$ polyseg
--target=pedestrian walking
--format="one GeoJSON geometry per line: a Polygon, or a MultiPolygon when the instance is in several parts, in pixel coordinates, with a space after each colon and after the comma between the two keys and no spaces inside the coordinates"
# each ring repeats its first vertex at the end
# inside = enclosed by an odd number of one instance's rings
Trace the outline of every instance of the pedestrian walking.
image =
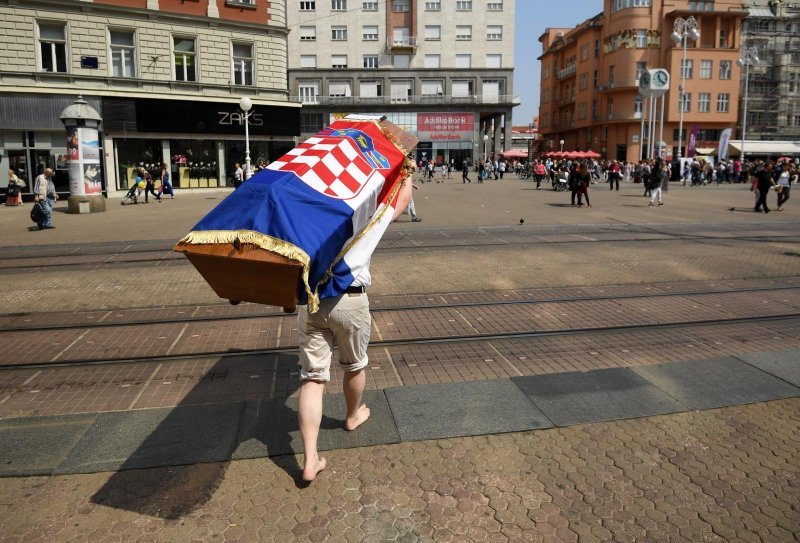
{"type": "Polygon", "coordinates": [[[54,173],[51,168],[46,168],[43,173],[36,177],[34,185],[34,202],[39,202],[44,213],[44,219],[37,224],[40,230],[56,228],[52,223],[52,210],[55,203],[58,199],[58,195],[55,188],[52,178],[54,173]]]}
{"type": "Polygon", "coordinates": [[[614,185],[616,182],[616,190],[619,191],[619,187],[621,175],[621,167],[618,161],[614,160],[611,164],[608,170],[608,174],[609,190],[614,190],[614,185]]]}
{"type": "Polygon", "coordinates": [[[471,183],[471,179],[468,177],[469,171],[469,166],[467,160],[465,159],[462,163],[462,183],[466,183],[467,182],[471,183]]]}
{"type": "Polygon", "coordinates": [[[158,195],[160,200],[161,195],[165,193],[170,195],[171,199],[174,199],[175,197],[173,188],[170,182],[170,178],[169,167],[167,163],[163,163],[161,169],[160,178],[161,182],[161,186],[158,195]]]}
{"type": "Polygon", "coordinates": [[[650,180],[652,192],[649,207],[653,207],[658,200],[658,206],[663,206],[662,193],[668,190],[669,178],[668,169],[665,163],[661,162],[660,158],[657,158],[651,174],[651,180],[650,180]]]}
{"type": "Polygon", "coordinates": [[[244,180],[244,173],[239,162],[234,163],[233,183],[235,189],[239,187],[243,182],[244,180]]]}
{"type": "MultiPolygon", "coordinates": [[[[321,299],[317,313],[309,313],[307,305],[299,305],[297,319],[301,369],[300,374],[301,381],[298,410],[300,430],[304,447],[304,463],[301,478],[310,483],[326,466],[326,459],[318,454],[317,443],[322,417],[325,386],[330,379],[330,368],[334,345],[338,345],[340,364],[344,370],[343,389],[347,410],[343,429],[353,431],[366,422],[370,416],[370,410],[362,401],[366,383],[367,352],[371,328],[371,320],[367,290],[371,284],[370,271],[366,268],[354,278],[345,294],[330,298],[321,299]]],[[[392,220],[397,219],[405,210],[411,198],[412,184],[409,178],[401,188],[392,220]]]]}
{"type": "Polygon", "coordinates": [[[588,188],[592,181],[592,176],[587,165],[585,163],[580,166],[578,177],[579,177],[578,194],[578,207],[582,207],[581,197],[585,198],[587,207],[592,207],[589,199],[588,188]]]}
{"type": "Polygon", "coordinates": [[[448,167],[447,163],[443,163],[441,169],[441,181],[437,181],[437,183],[442,182],[442,184],[445,180],[448,173],[448,167]]]}
{"type": "Polygon", "coordinates": [[[771,187],[775,185],[772,175],[773,168],[771,163],[765,164],[758,164],[754,178],[754,189],[756,186],[759,193],[755,206],[754,211],[759,212],[769,213],[770,211],[767,204],[767,196],[771,187]]]}
{"type": "Polygon", "coordinates": [[[153,176],[148,171],[143,169],[142,172],[142,177],[145,182],[145,203],[149,203],[148,199],[148,195],[151,194],[156,198],[159,203],[162,201],[160,195],[155,192],[155,182],[153,176]]]}
{"type": "Polygon", "coordinates": [[[22,189],[25,185],[23,181],[17,176],[13,169],[8,169],[8,184],[6,190],[6,195],[5,206],[19,206],[23,205],[22,194],[22,189]]]}
{"type": "Polygon", "coordinates": [[[777,211],[783,211],[783,206],[789,198],[793,172],[785,165],[778,179],[776,188],[777,196],[777,211]]]}

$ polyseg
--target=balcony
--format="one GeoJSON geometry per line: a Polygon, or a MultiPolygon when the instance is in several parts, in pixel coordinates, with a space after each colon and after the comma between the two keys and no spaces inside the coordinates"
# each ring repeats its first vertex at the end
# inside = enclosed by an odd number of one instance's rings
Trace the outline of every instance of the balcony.
{"type": "Polygon", "coordinates": [[[416,51],[417,45],[416,37],[404,36],[388,37],[386,46],[389,52],[399,52],[403,51],[408,52],[412,52],[416,51]]]}
{"type": "Polygon", "coordinates": [[[398,104],[441,105],[518,105],[522,102],[519,96],[509,95],[497,95],[489,96],[475,95],[463,96],[441,95],[412,95],[400,98],[389,96],[370,97],[352,96],[319,96],[307,97],[291,96],[288,100],[309,106],[326,105],[373,106],[398,104]]]}
{"type": "Polygon", "coordinates": [[[577,68],[576,63],[559,70],[557,70],[556,75],[556,79],[559,80],[576,74],[577,68]]]}

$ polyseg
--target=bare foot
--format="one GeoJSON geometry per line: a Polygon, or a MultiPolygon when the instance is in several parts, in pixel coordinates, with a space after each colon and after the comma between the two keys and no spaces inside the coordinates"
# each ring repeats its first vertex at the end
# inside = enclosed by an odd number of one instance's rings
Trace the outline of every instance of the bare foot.
{"type": "Polygon", "coordinates": [[[359,427],[362,424],[367,421],[370,416],[370,409],[363,403],[357,410],[355,416],[347,418],[344,425],[345,430],[352,431],[359,427]]]}
{"type": "Polygon", "coordinates": [[[307,463],[303,470],[302,479],[309,482],[314,480],[317,474],[324,470],[326,467],[326,460],[324,457],[320,457],[316,462],[307,463]]]}

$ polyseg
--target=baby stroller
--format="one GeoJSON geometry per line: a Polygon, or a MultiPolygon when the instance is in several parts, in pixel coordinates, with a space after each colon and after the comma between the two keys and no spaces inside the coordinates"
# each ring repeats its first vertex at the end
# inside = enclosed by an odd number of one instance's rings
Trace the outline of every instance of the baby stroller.
{"type": "Polygon", "coordinates": [[[121,205],[130,205],[138,203],[137,192],[139,189],[138,184],[134,183],[126,194],[121,201],[121,205]]]}
{"type": "Polygon", "coordinates": [[[555,191],[561,192],[569,190],[568,177],[567,172],[563,172],[559,171],[553,177],[553,187],[555,191]]]}

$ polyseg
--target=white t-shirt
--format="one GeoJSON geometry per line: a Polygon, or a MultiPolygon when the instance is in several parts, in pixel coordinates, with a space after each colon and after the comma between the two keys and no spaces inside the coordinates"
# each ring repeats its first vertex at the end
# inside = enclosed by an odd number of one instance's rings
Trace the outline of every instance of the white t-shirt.
{"type": "Polygon", "coordinates": [[[234,174],[234,176],[237,181],[243,181],[243,171],[241,167],[237,168],[234,174]]]}
{"type": "Polygon", "coordinates": [[[778,184],[782,186],[787,186],[787,188],[790,184],[790,176],[788,171],[783,171],[779,177],[778,180],[778,184]]]}

